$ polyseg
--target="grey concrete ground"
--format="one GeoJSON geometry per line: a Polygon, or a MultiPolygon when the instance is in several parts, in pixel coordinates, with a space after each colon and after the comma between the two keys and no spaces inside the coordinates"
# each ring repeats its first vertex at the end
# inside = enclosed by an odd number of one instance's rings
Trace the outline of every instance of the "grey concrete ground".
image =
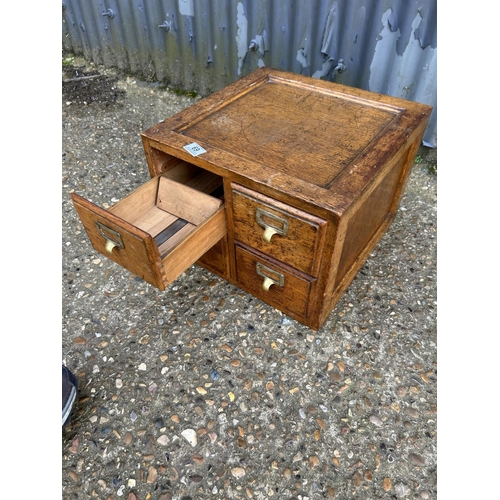
{"type": "Polygon", "coordinates": [[[62,433],[62,499],[186,500],[191,499],[437,499],[436,194],[436,150],[421,148],[396,220],[319,332],[314,332],[207,271],[195,265],[162,293],[94,251],[71,204],[70,193],[74,191],[106,208],[149,179],[139,132],[193,103],[193,98],[125,77],[114,78],[112,72],[101,70],[101,77],[89,73],[98,69],[76,60],[63,74],[62,131],[63,160],[62,165],[62,361],[79,377],[79,397],[72,420],[62,433]]]}

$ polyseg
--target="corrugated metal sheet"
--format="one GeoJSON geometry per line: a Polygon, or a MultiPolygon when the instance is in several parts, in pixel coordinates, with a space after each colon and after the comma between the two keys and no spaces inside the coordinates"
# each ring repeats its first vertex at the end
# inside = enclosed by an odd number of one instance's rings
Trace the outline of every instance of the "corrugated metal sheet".
{"type": "Polygon", "coordinates": [[[63,49],[104,66],[121,68],[150,81],[158,81],[206,95],[265,65],[432,105],[434,109],[424,140],[425,145],[437,146],[436,119],[437,0],[162,0],[64,0],[62,30],[63,49]]]}

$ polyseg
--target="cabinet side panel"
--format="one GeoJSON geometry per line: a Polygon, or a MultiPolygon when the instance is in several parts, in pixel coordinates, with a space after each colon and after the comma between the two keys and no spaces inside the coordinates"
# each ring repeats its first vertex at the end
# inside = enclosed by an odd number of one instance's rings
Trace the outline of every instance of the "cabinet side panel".
{"type": "Polygon", "coordinates": [[[227,235],[223,238],[205,253],[196,263],[228,280],[230,279],[229,272],[228,239],[227,235]]]}
{"type": "Polygon", "coordinates": [[[390,211],[393,204],[396,188],[399,184],[404,164],[404,156],[386,175],[385,177],[357,209],[349,219],[341,256],[336,277],[335,284],[339,284],[354,263],[361,255],[366,254],[365,259],[368,257],[368,253],[372,249],[367,247],[374,236],[387,218],[393,215],[390,211]]]}

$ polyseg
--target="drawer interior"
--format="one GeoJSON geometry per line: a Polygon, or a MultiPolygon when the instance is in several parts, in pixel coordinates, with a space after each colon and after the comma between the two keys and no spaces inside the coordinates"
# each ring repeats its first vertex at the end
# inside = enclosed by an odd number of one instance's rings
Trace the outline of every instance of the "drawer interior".
{"type": "Polygon", "coordinates": [[[201,224],[214,214],[223,204],[222,178],[212,173],[199,168],[186,162],[181,162],[166,173],[154,178],[109,209],[110,212],[149,234],[153,237],[162,258],[168,255],[172,250],[201,224]]]}
{"type": "Polygon", "coordinates": [[[162,175],[164,177],[185,185],[200,192],[208,194],[213,197],[223,199],[223,181],[222,177],[198,167],[192,164],[182,160],[177,160],[177,163],[166,170],[162,175]]]}
{"type": "Polygon", "coordinates": [[[163,175],[171,179],[189,186],[199,191],[209,194],[214,197],[222,198],[223,194],[223,188],[222,177],[215,175],[177,157],[151,146],[148,141],[144,141],[145,151],[151,177],[163,175]]]}

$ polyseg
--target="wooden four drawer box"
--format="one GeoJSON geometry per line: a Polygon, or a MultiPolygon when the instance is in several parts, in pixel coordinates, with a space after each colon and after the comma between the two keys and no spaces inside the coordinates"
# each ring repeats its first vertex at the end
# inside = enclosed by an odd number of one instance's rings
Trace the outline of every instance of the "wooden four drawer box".
{"type": "Polygon", "coordinates": [[[311,328],[319,329],[393,220],[431,112],[429,106],[272,69],[262,68],[141,133],[151,180],[106,211],[73,193],[73,201],[94,248],[119,264],[162,290],[196,262],[311,328]]]}

